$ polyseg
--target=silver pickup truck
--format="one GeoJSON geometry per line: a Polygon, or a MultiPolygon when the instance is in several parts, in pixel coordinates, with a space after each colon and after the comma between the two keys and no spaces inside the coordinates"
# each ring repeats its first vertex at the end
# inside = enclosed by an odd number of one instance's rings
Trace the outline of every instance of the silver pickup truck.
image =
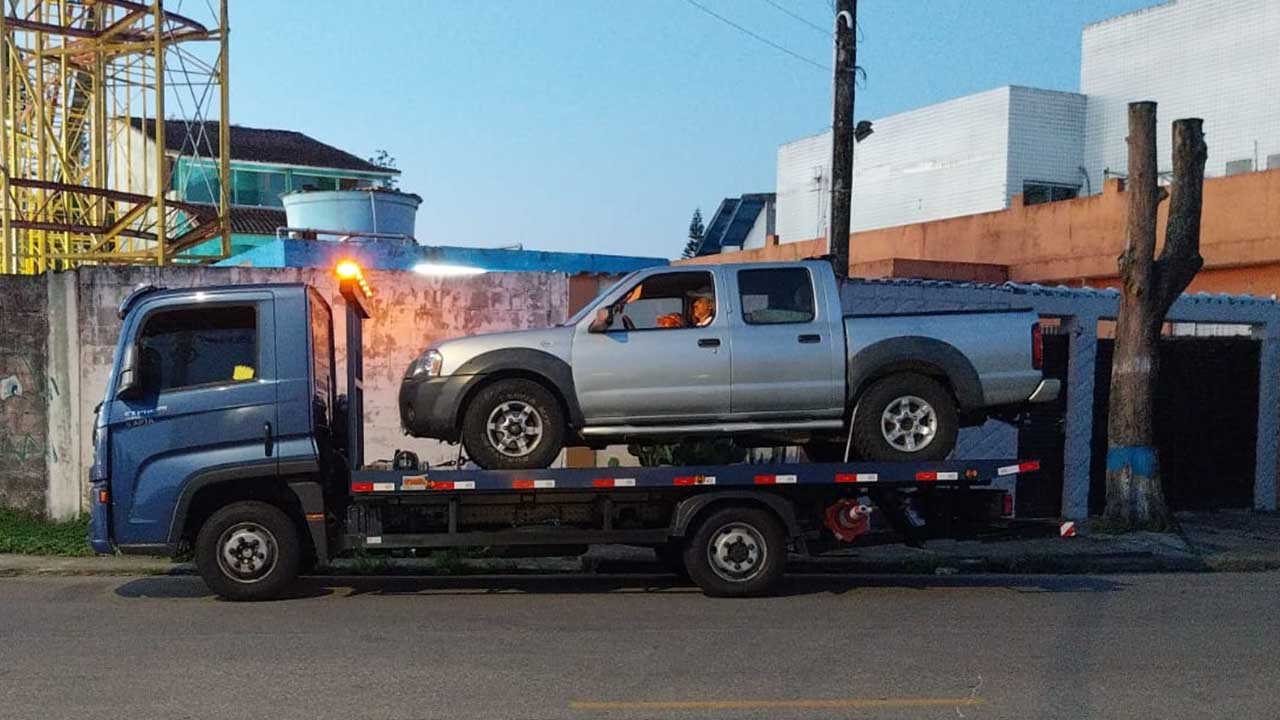
{"type": "Polygon", "coordinates": [[[408,435],[462,442],[470,458],[486,469],[546,468],[566,445],[602,446],[619,442],[662,442],[692,436],[730,436],[746,445],[802,444],[812,461],[839,461],[847,455],[869,461],[939,460],[952,452],[960,425],[979,424],[992,414],[1015,411],[1019,405],[1056,399],[1059,381],[1042,377],[1040,329],[1036,313],[1018,310],[862,315],[842,309],[838,283],[826,261],[661,267],[631,273],[563,324],[546,329],[482,335],[447,341],[429,348],[408,367],[398,396],[402,424],[408,435]]]}

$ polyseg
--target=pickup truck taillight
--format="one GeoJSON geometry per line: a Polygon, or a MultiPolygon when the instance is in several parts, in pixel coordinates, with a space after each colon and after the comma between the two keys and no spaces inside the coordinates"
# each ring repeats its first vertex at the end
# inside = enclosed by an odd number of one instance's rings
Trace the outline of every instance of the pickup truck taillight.
{"type": "Polygon", "coordinates": [[[1032,325],[1031,333],[1032,353],[1032,364],[1034,369],[1041,370],[1043,367],[1043,335],[1040,323],[1037,322],[1032,325]]]}

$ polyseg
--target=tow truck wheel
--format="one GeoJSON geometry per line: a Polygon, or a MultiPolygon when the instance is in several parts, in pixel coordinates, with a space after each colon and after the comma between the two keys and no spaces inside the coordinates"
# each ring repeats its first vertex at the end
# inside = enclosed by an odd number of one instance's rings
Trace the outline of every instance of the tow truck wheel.
{"type": "Polygon", "coordinates": [[[785,535],[782,526],[772,513],[756,507],[730,507],[712,513],[701,522],[685,548],[684,559],[689,576],[707,595],[718,597],[738,597],[758,595],[768,592],[782,576],[786,559],[785,535]]]}
{"type": "Polygon", "coordinates": [[[202,526],[197,536],[195,548],[195,559],[198,570],[206,583],[218,596],[229,600],[260,600],[275,597],[295,580],[301,563],[301,547],[296,524],[283,512],[271,504],[255,501],[244,501],[231,504],[215,512],[202,526]]]}
{"type": "Polygon", "coordinates": [[[537,469],[549,467],[559,454],[563,446],[564,420],[559,402],[545,387],[531,380],[514,378],[498,381],[481,389],[469,403],[464,414],[462,429],[462,441],[470,458],[485,469],[537,469]]]}

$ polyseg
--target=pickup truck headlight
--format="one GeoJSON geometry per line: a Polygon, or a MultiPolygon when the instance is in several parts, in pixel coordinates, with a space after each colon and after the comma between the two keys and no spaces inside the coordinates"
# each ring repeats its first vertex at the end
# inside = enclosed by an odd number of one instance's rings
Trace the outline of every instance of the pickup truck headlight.
{"type": "Polygon", "coordinates": [[[438,350],[429,350],[417,358],[411,365],[408,372],[409,377],[417,377],[424,374],[431,377],[440,376],[443,363],[443,356],[438,350]]]}

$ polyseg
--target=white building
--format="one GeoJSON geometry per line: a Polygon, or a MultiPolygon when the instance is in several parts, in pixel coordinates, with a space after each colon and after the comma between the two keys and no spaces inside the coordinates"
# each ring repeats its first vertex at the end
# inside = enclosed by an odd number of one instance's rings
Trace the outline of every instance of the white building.
{"type": "Polygon", "coordinates": [[[1105,172],[1124,175],[1127,165],[1127,103],[1150,99],[1158,102],[1157,148],[1159,169],[1166,172],[1171,167],[1170,126],[1175,118],[1202,117],[1209,151],[1205,175],[1213,176],[1280,168],[1280,0],[1176,0],[1086,26],[1082,35],[1081,92],[1087,96],[1085,162],[1096,193],[1105,172]]]}
{"type": "MultiPolygon", "coordinates": [[[[1083,183],[1079,160],[1082,151],[1084,98],[1078,94],[1009,86],[874,120],[874,134],[856,146],[854,167],[852,225],[855,231],[919,222],[1006,208],[1011,195],[1026,193],[1037,198],[1073,197],[1083,183]]],[[[781,145],[777,161],[777,233],[782,242],[825,236],[829,211],[831,131],[781,145]]]]}
{"type": "MultiPolygon", "coordinates": [[[[1170,122],[1179,117],[1203,117],[1209,150],[1206,176],[1280,168],[1280,0],[1173,0],[1085,27],[1083,31],[1080,94],[1012,86],[959,98],[873,121],[875,133],[855,147],[852,228],[859,231],[1005,209],[1018,193],[1032,203],[1100,193],[1105,176],[1123,176],[1127,165],[1127,103],[1151,99],[1159,103],[1158,147],[1160,170],[1170,169],[1170,122]]],[[[778,147],[776,229],[781,243],[825,236],[828,214],[831,135],[829,131],[778,147]]]]}

